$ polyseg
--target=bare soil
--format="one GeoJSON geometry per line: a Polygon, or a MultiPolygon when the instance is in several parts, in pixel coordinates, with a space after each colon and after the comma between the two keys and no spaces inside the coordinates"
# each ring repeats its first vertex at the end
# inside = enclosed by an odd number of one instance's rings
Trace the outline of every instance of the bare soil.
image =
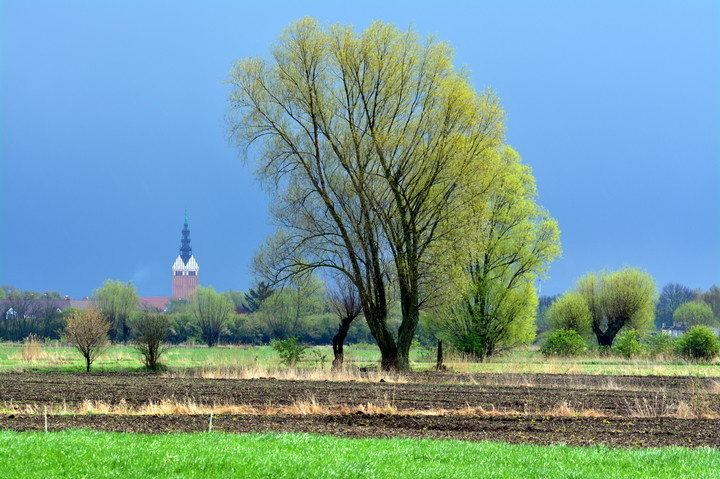
{"type": "MultiPolygon", "coordinates": [[[[281,406],[312,399],[322,405],[346,405],[350,407],[367,404],[389,407],[404,414],[219,415],[214,417],[213,430],[225,432],[295,431],[351,437],[415,437],[502,441],[516,443],[589,445],[596,444],[629,447],[671,446],[703,446],[720,447],[720,419],[681,419],[676,411],[680,403],[708,414],[720,412],[719,380],[670,377],[580,376],[558,375],[461,375],[446,373],[417,373],[409,376],[409,383],[365,382],[281,381],[268,378],[251,380],[167,378],[157,374],[129,373],[4,373],[0,375],[0,409],[23,405],[74,408],[87,399],[117,405],[122,399],[130,406],[140,406],[165,399],[211,405],[281,406]],[[478,407],[491,413],[423,415],[430,410],[461,410],[478,407]],[[581,417],[591,410],[599,417],[581,417]]],[[[49,419],[49,429],[85,428],[101,430],[157,433],[207,431],[208,415],[121,415],[99,414],[53,415],[49,419]]],[[[8,413],[0,415],[0,429],[37,430],[45,427],[42,415],[8,413]]]]}

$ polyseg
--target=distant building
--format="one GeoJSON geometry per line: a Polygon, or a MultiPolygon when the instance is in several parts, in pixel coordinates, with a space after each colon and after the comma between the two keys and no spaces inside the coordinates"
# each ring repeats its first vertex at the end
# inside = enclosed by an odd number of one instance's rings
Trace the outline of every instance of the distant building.
{"type": "MultiPolygon", "coordinates": [[[[192,253],[190,242],[190,232],[186,214],[181,240],[179,254],[172,266],[172,297],[138,297],[141,309],[154,308],[162,312],[167,310],[168,304],[171,300],[180,298],[188,300],[189,296],[199,285],[199,267],[192,253]]],[[[0,299],[0,321],[45,317],[57,313],[62,313],[70,307],[84,310],[88,308],[93,301],[87,297],[83,299],[72,299],[67,295],[64,299],[43,299],[7,298],[0,299]]]]}
{"type": "Polygon", "coordinates": [[[177,298],[188,299],[190,294],[199,286],[199,267],[192,253],[192,249],[190,243],[190,232],[186,213],[184,225],[182,232],[181,245],[179,250],[179,254],[172,266],[172,297],[177,298]]]}
{"type": "Polygon", "coordinates": [[[685,322],[674,322],[671,326],[667,326],[663,325],[662,329],[662,333],[671,337],[676,338],[681,336],[687,332],[689,328],[685,322]]]}

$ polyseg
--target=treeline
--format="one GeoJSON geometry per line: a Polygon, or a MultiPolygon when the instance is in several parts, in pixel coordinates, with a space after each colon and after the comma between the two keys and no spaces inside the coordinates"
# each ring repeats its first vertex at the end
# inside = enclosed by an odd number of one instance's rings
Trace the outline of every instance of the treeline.
{"type": "Polygon", "coordinates": [[[57,339],[60,331],[64,326],[63,302],[60,293],[56,291],[37,292],[28,290],[22,291],[11,285],[0,285],[0,339],[15,341],[21,340],[32,334],[46,338],[57,339]]]}
{"type": "MultiPolygon", "coordinates": [[[[641,329],[651,331],[660,331],[673,325],[691,327],[697,325],[703,325],[713,327],[720,327],[720,287],[713,285],[707,290],[693,289],[678,283],[668,283],[662,289],[654,302],[653,322],[645,324],[641,329]]],[[[542,296],[539,299],[537,319],[537,332],[541,334],[553,329],[552,314],[557,318],[564,302],[566,309],[573,300],[572,296],[577,291],[570,291],[564,295],[542,296]],[[561,298],[563,298],[552,313],[550,307],[561,298]]]]}
{"type": "MultiPolygon", "coordinates": [[[[273,340],[294,337],[307,344],[331,344],[339,325],[339,319],[323,283],[315,277],[310,277],[301,283],[281,289],[274,289],[261,282],[257,287],[246,292],[230,290],[219,294],[213,288],[199,288],[189,301],[182,299],[170,300],[165,311],[171,325],[165,341],[173,344],[188,343],[204,343],[210,346],[220,344],[267,344],[273,340]]],[[[0,340],[21,341],[32,335],[49,339],[60,339],[66,320],[77,310],[57,292],[40,293],[33,291],[22,291],[10,285],[1,285],[0,290],[0,340]]],[[[107,279],[102,287],[93,292],[91,299],[112,324],[109,334],[113,342],[124,343],[132,340],[137,333],[134,326],[144,309],[134,285],[107,279]]],[[[374,340],[362,316],[349,327],[346,340],[350,343],[370,343],[374,340]]],[[[393,315],[397,322],[399,317],[396,310],[393,315]]]]}
{"type": "Polygon", "coordinates": [[[597,348],[602,352],[613,351],[626,357],[633,357],[642,354],[653,357],[661,353],[666,356],[675,355],[691,359],[697,358],[710,359],[717,355],[717,332],[720,327],[720,288],[715,284],[706,291],[693,290],[677,283],[666,284],[658,295],[654,281],[650,275],[634,268],[627,268],[612,272],[590,273],[578,280],[574,288],[560,296],[541,298],[537,324],[547,332],[544,338],[543,351],[548,354],[572,355],[581,354],[588,348],[597,348]],[[694,342],[711,345],[701,352],[694,346],[694,342]],[[675,345],[673,337],[680,337],[675,345]]]}
{"type": "MultiPolygon", "coordinates": [[[[168,302],[166,312],[170,326],[166,341],[173,344],[195,343],[213,346],[217,344],[268,344],[272,341],[296,337],[302,343],[314,345],[332,344],[340,329],[342,308],[338,308],[343,298],[338,291],[328,291],[325,284],[313,275],[283,288],[273,288],[263,281],[247,291],[230,290],[219,294],[211,288],[201,288],[190,300],[178,299],[168,302]]],[[[645,273],[627,269],[610,274],[586,276],[575,288],[563,295],[539,297],[535,322],[530,323],[541,344],[549,331],[561,329],[575,330],[590,345],[599,344],[595,330],[607,333],[607,311],[623,309],[620,304],[610,304],[611,298],[629,297],[628,291],[643,292],[644,300],[635,298],[635,304],[645,304],[635,312],[626,310],[627,320],[620,325],[616,317],[617,332],[634,329],[646,334],[677,324],[688,328],[698,325],[720,327],[720,288],[715,285],[704,291],[673,283],[665,285],[657,296],[651,278],[645,273]],[[587,298],[596,302],[591,311],[587,298]],[[589,287],[588,283],[595,284],[595,290],[589,287]],[[601,285],[605,299],[601,299],[601,285]]],[[[22,291],[10,285],[1,285],[0,290],[0,340],[21,341],[31,335],[49,339],[60,339],[66,320],[74,311],[57,291],[22,291]]],[[[144,309],[134,285],[108,280],[90,296],[112,323],[110,338],[120,343],[131,341],[137,332],[133,326],[144,309]]],[[[423,315],[416,331],[415,340],[425,346],[435,346],[437,339],[449,339],[442,320],[430,315],[423,315]]],[[[349,343],[374,343],[374,339],[360,311],[359,318],[348,323],[345,341],[349,343]]],[[[389,313],[391,326],[397,327],[401,321],[400,303],[394,302],[389,313]]]]}

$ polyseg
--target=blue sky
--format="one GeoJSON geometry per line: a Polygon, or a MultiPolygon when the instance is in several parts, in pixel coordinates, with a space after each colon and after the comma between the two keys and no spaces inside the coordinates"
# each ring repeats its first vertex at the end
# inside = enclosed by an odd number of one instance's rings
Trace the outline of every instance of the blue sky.
{"type": "Polygon", "coordinates": [[[447,41],[456,49],[456,64],[468,66],[476,89],[495,88],[507,113],[507,140],[534,170],[542,203],[559,222],[564,253],[550,268],[550,278],[542,283],[542,295],[567,291],[584,272],[637,265],[652,274],[660,287],[671,281],[702,289],[720,283],[720,1],[421,2],[320,2],[0,1],[0,282],[24,289],[56,290],[76,298],[90,294],[107,278],[134,282],[142,296],[170,296],[170,269],[179,249],[184,210],[188,210],[194,252],[201,269],[200,282],[220,290],[249,288],[253,281],[248,268],[254,251],[272,230],[268,217],[269,199],[228,140],[224,120],[230,88],[225,82],[235,61],[250,56],[265,56],[285,25],[307,14],[326,24],[353,24],[359,31],[378,19],[447,41]]]}

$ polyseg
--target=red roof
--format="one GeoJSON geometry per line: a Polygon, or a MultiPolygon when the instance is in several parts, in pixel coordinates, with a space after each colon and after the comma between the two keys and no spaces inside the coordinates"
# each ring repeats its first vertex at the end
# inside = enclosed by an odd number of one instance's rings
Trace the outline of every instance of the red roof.
{"type": "Polygon", "coordinates": [[[161,311],[165,310],[168,302],[173,298],[170,297],[140,297],[139,300],[141,307],[154,307],[161,311]]]}

